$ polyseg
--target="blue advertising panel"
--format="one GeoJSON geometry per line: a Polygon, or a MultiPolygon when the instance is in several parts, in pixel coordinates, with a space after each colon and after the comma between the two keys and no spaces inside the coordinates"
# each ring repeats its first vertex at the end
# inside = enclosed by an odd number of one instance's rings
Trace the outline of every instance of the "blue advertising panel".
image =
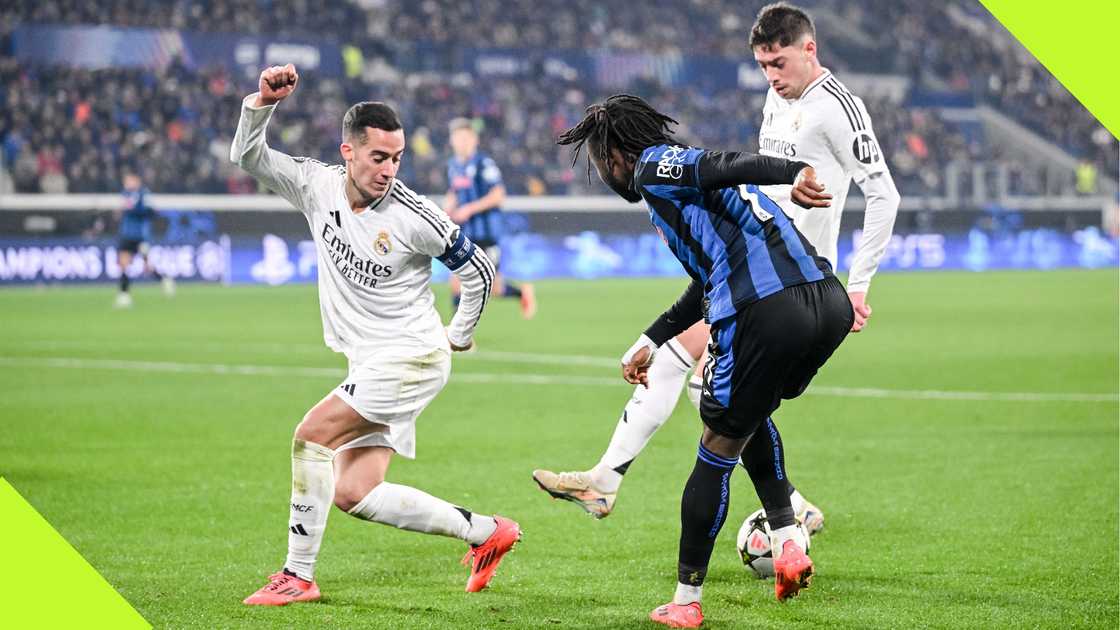
{"type": "MultiPolygon", "coordinates": [[[[927,270],[988,270],[1116,267],[1120,259],[1120,243],[1093,226],[1069,233],[1042,228],[992,233],[976,228],[965,234],[923,233],[896,234],[892,237],[879,268],[884,272],[927,270]]],[[[508,277],[521,279],[683,276],[682,268],[656,234],[623,234],[586,231],[565,235],[547,235],[525,232],[503,240],[502,270],[508,277]]],[[[312,240],[266,234],[256,237],[209,236],[152,246],[151,262],[162,274],[188,281],[276,284],[314,281],[317,276],[317,255],[312,240]]],[[[108,282],[120,277],[115,242],[89,242],[74,238],[0,239],[0,284],[75,282],[108,282]]],[[[860,234],[856,230],[841,239],[839,250],[841,269],[847,269],[860,234]]],[[[433,262],[433,279],[443,281],[449,274],[440,263],[433,262]]],[[[133,276],[141,274],[143,265],[137,257],[128,271],[133,276]]]]}

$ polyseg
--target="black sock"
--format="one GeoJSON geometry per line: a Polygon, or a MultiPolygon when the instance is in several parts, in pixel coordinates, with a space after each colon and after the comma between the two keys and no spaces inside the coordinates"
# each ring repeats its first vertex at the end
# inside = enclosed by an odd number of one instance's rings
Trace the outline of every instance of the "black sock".
{"type": "Polygon", "coordinates": [[[683,492],[681,506],[681,532],[678,563],[678,579],[680,583],[695,586],[702,586],[716,538],[725,521],[729,507],[730,479],[738,460],[721,457],[710,452],[701,444],[698,449],[697,460],[683,492]]]}
{"type": "Polygon", "coordinates": [[[772,529],[793,525],[795,520],[790,498],[793,488],[786,475],[784,450],[779,432],[772,419],[768,418],[751,436],[741,456],[741,463],[750,476],[758,496],[766,513],[768,523],[772,529]]]}
{"type": "Polygon", "coordinates": [[[504,284],[503,297],[514,297],[519,298],[522,296],[522,292],[520,288],[511,283],[504,284]]]}
{"type": "Polygon", "coordinates": [[[163,277],[162,274],[153,268],[151,272],[152,277],[157,281],[162,281],[163,277]]]}
{"type": "Polygon", "coordinates": [[[457,309],[460,303],[460,299],[461,299],[459,294],[451,294],[451,300],[453,308],[457,309]]]}
{"type": "Polygon", "coordinates": [[[130,284],[130,279],[123,269],[121,275],[119,279],[119,286],[121,292],[128,292],[130,284]]]}

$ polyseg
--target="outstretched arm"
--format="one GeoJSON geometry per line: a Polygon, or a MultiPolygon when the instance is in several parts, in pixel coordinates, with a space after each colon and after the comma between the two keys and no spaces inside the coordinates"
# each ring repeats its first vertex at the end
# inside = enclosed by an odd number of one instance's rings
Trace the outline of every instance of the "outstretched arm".
{"type": "Polygon", "coordinates": [[[302,190],[306,183],[305,161],[270,148],[266,141],[267,126],[276,105],[294,91],[298,82],[298,75],[293,65],[274,66],[262,71],[259,80],[259,91],[244,98],[240,118],[235,136],[231,145],[230,160],[267,187],[280,195],[297,207],[302,207],[302,190]]]}
{"type": "Polygon", "coordinates": [[[747,184],[759,185],[792,184],[791,198],[797,204],[807,208],[829,207],[831,195],[824,193],[824,187],[816,181],[814,169],[808,163],[743,152],[708,151],[701,156],[698,163],[699,187],[704,190],[715,190],[747,184]]]}

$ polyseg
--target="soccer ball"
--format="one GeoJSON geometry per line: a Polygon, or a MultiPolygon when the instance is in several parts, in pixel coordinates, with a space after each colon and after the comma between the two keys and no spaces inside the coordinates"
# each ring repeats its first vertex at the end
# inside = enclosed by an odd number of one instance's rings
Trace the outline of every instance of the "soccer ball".
{"type": "MultiPolygon", "coordinates": [[[[745,566],[760,579],[772,578],[774,573],[770,534],[771,532],[764,511],[759,509],[747,517],[740,528],[737,537],[736,546],[740,557],[745,566]]],[[[801,528],[804,539],[808,544],[809,536],[799,519],[796,525],[801,528]]],[[[807,544],[806,553],[810,553],[807,544]]]]}

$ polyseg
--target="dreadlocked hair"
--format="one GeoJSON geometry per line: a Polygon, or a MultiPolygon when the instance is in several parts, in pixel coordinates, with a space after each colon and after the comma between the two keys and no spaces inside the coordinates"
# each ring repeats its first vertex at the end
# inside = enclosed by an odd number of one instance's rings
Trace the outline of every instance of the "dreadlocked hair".
{"type": "Polygon", "coordinates": [[[591,173],[590,152],[594,149],[597,158],[604,162],[608,168],[612,167],[612,149],[618,149],[623,156],[635,159],[648,147],[660,144],[678,144],[677,140],[671,134],[670,125],[678,125],[676,120],[654,109],[640,97],[626,94],[619,94],[607,98],[604,102],[591,105],[587,108],[585,117],[575,126],[563,133],[556,143],[560,145],[574,145],[572,166],[575,166],[581,151],[586,143],[588,152],[587,171],[589,182],[591,173]]]}

